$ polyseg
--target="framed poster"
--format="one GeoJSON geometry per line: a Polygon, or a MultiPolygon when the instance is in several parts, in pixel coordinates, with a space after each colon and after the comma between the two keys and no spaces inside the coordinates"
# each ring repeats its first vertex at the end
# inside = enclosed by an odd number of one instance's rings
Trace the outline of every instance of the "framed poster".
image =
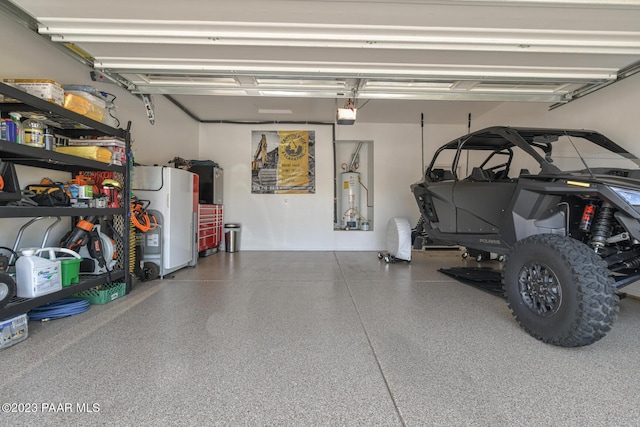
{"type": "Polygon", "coordinates": [[[252,194],[315,194],[315,131],[252,131],[252,152],[253,156],[251,164],[252,194]]]}

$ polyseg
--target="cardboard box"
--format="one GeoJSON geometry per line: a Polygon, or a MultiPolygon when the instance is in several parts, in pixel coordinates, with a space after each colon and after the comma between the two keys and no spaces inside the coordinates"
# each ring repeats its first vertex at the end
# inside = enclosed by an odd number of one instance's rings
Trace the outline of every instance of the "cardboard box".
{"type": "MultiPolygon", "coordinates": [[[[48,101],[53,102],[59,105],[63,105],[64,99],[64,89],[62,85],[52,80],[40,79],[4,79],[4,83],[12,84],[20,87],[28,93],[32,95],[48,101]]],[[[1,102],[12,102],[12,100],[6,98],[1,102]]]]}

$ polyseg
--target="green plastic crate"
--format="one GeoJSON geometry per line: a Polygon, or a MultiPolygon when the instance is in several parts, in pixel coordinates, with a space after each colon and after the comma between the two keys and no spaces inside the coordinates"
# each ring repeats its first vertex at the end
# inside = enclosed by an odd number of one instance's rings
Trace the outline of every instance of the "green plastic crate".
{"type": "Polygon", "coordinates": [[[126,289],[126,283],[122,282],[123,283],[114,283],[101,285],[75,294],[75,296],[88,300],[92,304],[105,304],[125,295],[126,289]]]}

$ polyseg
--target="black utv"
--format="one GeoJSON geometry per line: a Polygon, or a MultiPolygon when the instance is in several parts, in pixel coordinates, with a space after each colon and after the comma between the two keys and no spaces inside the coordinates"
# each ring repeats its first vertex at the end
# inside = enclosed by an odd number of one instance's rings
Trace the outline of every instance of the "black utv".
{"type": "Polygon", "coordinates": [[[505,260],[502,270],[502,284],[510,309],[521,326],[534,337],[548,343],[567,347],[584,346],[599,340],[610,330],[617,312],[618,290],[640,279],[640,160],[600,133],[586,130],[520,128],[498,126],[477,131],[451,141],[437,150],[421,181],[411,186],[422,216],[420,224],[429,239],[498,255],[505,260]]]}

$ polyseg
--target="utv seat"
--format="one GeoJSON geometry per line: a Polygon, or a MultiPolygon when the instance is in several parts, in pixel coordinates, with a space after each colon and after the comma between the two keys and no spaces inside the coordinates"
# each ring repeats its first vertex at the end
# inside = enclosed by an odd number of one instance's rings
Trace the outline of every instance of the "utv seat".
{"type": "Polygon", "coordinates": [[[496,173],[495,174],[492,180],[502,180],[500,181],[509,180],[508,173],[509,172],[506,168],[505,170],[501,170],[496,173]]]}
{"type": "Polygon", "coordinates": [[[488,176],[487,172],[479,167],[473,167],[471,174],[469,176],[469,180],[472,181],[481,181],[479,182],[486,181],[486,182],[490,181],[490,177],[488,176]]]}

